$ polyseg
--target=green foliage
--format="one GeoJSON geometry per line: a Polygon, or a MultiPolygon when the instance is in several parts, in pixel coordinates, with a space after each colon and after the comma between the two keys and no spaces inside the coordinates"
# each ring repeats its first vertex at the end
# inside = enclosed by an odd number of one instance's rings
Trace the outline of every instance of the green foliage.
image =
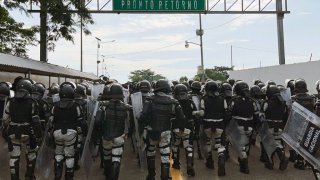
{"type": "Polygon", "coordinates": [[[180,83],[185,82],[189,81],[187,80],[189,79],[185,76],[181,76],[183,77],[180,77],[179,81],[180,83]]]}
{"type": "MultiPolygon", "coordinates": [[[[229,68],[231,67],[226,67],[222,66],[220,67],[216,66],[212,69],[205,69],[205,75],[206,79],[211,79],[216,81],[220,80],[218,81],[225,81],[227,80],[229,76],[227,71],[233,70],[233,67],[229,68]]],[[[196,80],[200,80],[201,78],[201,74],[197,74],[199,75],[196,75],[194,79],[196,80]]]]}
{"type": "MultiPolygon", "coordinates": [[[[55,46],[55,42],[59,40],[60,38],[64,38],[65,40],[73,42],[74,40],[73,34],[76,32],[76,27],[80,27],[82,22],[83,32],[87,35],[91,33],[86,25],[95,23],[92,19],[91,15],[88,11],[84,4],[86,2],[83,0],[33,0],[32,2],[40,6],[41,12],[47,13],[48,17],[48,22],[46,31],[48,36],[47,38],[48,42],[48,50],[54,50],[55,46]],[[80,13],[73,13],[69,10],[78,10],[80,13]]],[[[26,12],[25,5],[31,1],[27,0],[14,0],[16,1],[8,0],[4,0],[5,6],[10,9],[18,9],[26,12]]]]}
{"type": "Polygon", "coordinates": [[[0,52],[2,53],[11,54],[17,56],[24,57],[28,57],[27,54],[27,48],[25,48],[29,45],[35,45],[37,42],[36,38],[36,34],[38,31],[38,27],[34,26],[29,28],[24,27],[24,23],[20,23],[15,21],[10,15],[7,9],[3,7],[0,4],[0,52]]]}
{"type": "Polygon", "coordinates": [[[165,79],[165,77],[159,74],[154,74],[156,73],[150,70],[152,69],[147,69],[145,70],[137,70],[130,72],[129,79],[133,82],[138,82],[144,80],[148,80],[149,82],[154,81],[156,81],[160,79],[165,79]]]}

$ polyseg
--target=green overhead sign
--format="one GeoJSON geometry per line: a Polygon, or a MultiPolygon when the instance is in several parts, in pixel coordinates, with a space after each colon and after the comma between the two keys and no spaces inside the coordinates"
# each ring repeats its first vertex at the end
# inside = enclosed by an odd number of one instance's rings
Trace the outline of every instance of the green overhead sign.
{"type": "Polygon", "coordinates": [[[113,0],[113,11],[131,11],[152,12],[180,12],[199,11],[205,11],[205,8],[206,0],[113,0]]]}

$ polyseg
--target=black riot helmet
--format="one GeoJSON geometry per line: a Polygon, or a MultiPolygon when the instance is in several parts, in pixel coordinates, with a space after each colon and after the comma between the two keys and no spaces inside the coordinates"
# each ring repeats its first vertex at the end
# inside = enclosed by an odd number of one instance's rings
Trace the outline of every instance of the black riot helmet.
{"type": "Polygon", "coordinates": [[[74,83],[70,82],[65,82],[60,85],[60,90],[59,95],[61,99],[74,99],[75,97],[75,91],[76,85],[74,83]]]}
{"type": "Polygon", "coordinates": [[[231,86],[234,86],[235,82],[235,80],[231,78],[228,78],[227,81],[231,86]]]}
{"type": "Polygon", "coordinates": [[[173,80],[172,83],[174,86],[178,85],[180,83],[176,80],[173,80]]]}
{"type": "Polygon", "coordinates": [[[116,83],[113,83],[109,85],[109,91],[105,92],[107,93],[105,97],[108,99],[116,99],[123,100],[124,98],[123,88],[120,84],[116,83]]]}
{"type": "Polygon", "coordinates": [[[294,80],[292,79],[286,79],[285,84],[288,89],[289,87],[292,94],[294,93],[294,80]]]}
{"type": "Polygon", "coordinates": [[[316,83],[316,89],[319,95],[320,91],[320,81],[319,79],[316,83]]]}
{"type": "Polygon", "coordinates": [[[199,81],[195,81],[191,84],[191,88],[190,86],[191,90],[196,91],[200,91],[201,89],[201,83],[199,81]]]}
{"type": "Polygon", "coordinates": [[[12,86],[12,90],[15,91],[16,91],[16,87],[18,82],[22,79],[24,78],[21,76],[19,76],[15,78],[13,83],[12,86]]]}
{"type": "Polygon", "coordinates": [[[232,95],[232,86],[228,83],[223,83],[220,88],[221,93],[225,96],[227,97],[231,97],[232,95]]]}
{"type": "Polygon", "coordinates": [[[307,88],[307,84],[305,80],[300,78],[299,79],[295,79],[294,82],[294,92],[297,93],[304,93],[308,92],[307,88]]]}
{"type": "Polygon", "coordinates": [[[257,85],[253,85],[250,89],[250,93],[253,98],[259,98],[263,95],[262,94],[260,87],[257,85]]]}
{"type": "Polygon", "coordinates": [[[191,80],[188,80],[189,87],[191,87],[191,86],[194,81],[195,80],[189,79],[191,80]]]}
{"type": "Polygon", "coordinates": [[[270,85],[268,86],[272,85],[276,85],[276,83],[274,81],[270,80],[269,79],[266,83],[266,85],[270,85]]]}
{"type": "Polygon", "coordinates": [[[168,81],[169,80],[161,79],[159,80],[155,83],[155,87],[154,92],[162,92],[167,94],[171,92],[171,90],[172,90],[170,85],[168,81]]]}
{"type": "Polygon", "coordinates": [[[183,84],[179,84],[175,86],[174,89],[174,97],[178,100],[187,100],[188,98],[188,91],[187,87],[183,84]]]}
{"type": "Polygon", "coordinates": [[[143,81],[139,82],[138,88],[141,92],[146,93],[147,93],[151,91],[151,86],[150,82],[146,80],[141,80],[143,81]]]}
{"type": "Polygon", "coordinates": [[[103,90],[103,92],[101,96],[101,100],[110,100],[110,88],[111,84],[107,85],[106,84],[103,90]]]}
{"type": "Polygon", "coordinates": [[[185,85],[189,91],[190,88],[189,83],[187,82],[182,82],[181,84],[185,85]]]}
{"type": "Polygon", "coordinates": [[[53,83],[49,89],[48,95],[51,96],[55,94],[58,94],[60,90],[60,86],[57,84],[53,83]]]}
{"type": "Polygon", "coordinates": [[[17,83],[15,87],[16,92],[15,95],[16,98],[24,98],[31,95],[32,90],[33,82],[31,79],[25,78],[21,78],[23,79],[20,79],[17,83]]]}
{"type": "Polygon", "coordinates": [[[272,96],[279,95],[280,94],[280,90],[279,90],[278,86],[274,85],[271,85],[267,87],[267,88],[266,94],[268,98],[269,100],[272,96]]]}
{"type": "Polygon", "coordinates": [[[234,91],[237,95],[245,97],[249,97],[250,93],[248,84],[246,82],[242,81],[237,81],[239,82],[235,83],[234,87],[234,91]]]}
{"type": "Polygon", "coordinates": [[[261,88],[259,89],[261,89],[266,85],[262,82],[257,85],[261,88]]]}
{"type": "Polygon", "coordinates": [[[4,82],[0,82],[0,96],[10,96],[10,85],[9,87],[8,83],[4,82]]]}
{"type": "Polygon", "coordinates": [[[263,82],[259,79],[254,80],[254,84],[253,82],[254,85],[258,85],[258,84],[263,82]]]}
{"type": "Polygon", "coordinates": [[[44,84],[40,83],[35,83],[34,85],[33,83],[32,90],[32,94],[33,98],[38,99],[36,100],[40,100],[43,96],[45,92],[46,88],[44,84]]]}
{"type": "Polygon", "coordinates": [[[86,87],[85,86],[81,84],[77,84],[76,87],[75,92],[77,96],[85,97],[86,95],[86,87]]]}
{"type": "Polygon", "coordinates": [[[206,94],[211,95],[215,95],[215,96],[219,95],[219,94],[218,90],[219,92],[218,84],[214,81],[208,81],[205,85],[205,90],[206,94]]]}

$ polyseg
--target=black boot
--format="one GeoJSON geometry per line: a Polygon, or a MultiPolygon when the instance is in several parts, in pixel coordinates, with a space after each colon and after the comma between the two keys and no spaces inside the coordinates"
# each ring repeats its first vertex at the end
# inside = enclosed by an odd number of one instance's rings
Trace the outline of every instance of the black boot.
{"type": "Polygon", "coordinates": [[[295,162],[297,158],[297,155],[295,151],[293,150],[289,150],[290,155],[289,158],[290,163],[291,162],[295,162]]]}
{"type": "Polygon", "coordinates": [[[147,157],[148,172],[148,176],[147,176],[146,180],[155,180],[155,174],[156,176],[155,167],[155,157],[147,157]]]}
{"type": "Polygon", "coordinates": [[[224,152],[223,152],[219,154],[218,157],[218,176],[225,176],[225,156],[224,152]]]}
{"type": "Polygon", "coordinates": [[[119,176],[120,168],[120,162],[115,161],[115,162],[112,163],[111,172],[111,178],[109,179],[114,180],[118,180],[119,176]]]}
{"type": "Polygon", "coordinates": [[[66,180],[73,180],[74,174],[74,169],[72,168],[66,168],[65,179],[66,180]]]}
{"type": "Polygon", "coordinates": [[[168,163],[161,163],[161,180],[169,180],[170,175],[169,172],[170,174],[169,168],[170,170],[170,164],[168,163]]]}
{"type": "Polygon", "coordinates": [[[27,180],[32,180],[36,179],[34,175],[34,172],[36,160],[31,160],[33,161],[27,161],[27,164],[25,178],[27,180]]]}
{"type": "Polygon", "coordinates": [[[187,174],[190,176],[194,177],[195,176],[195,172],[193,166],[193,157],[187,157],[187,174]]]}
{"type": "Polygon", "coordinates": [[[180,163],[178,159],[174,159],[173,161],[172,168],[177,169],[179,170],[180,168],[180,163]]]}
{"type": "Polygon", "coordinates": [[[260,142],[261,153],[260,156],[260,161],[265,163],[269,161],[268,156],[266,152],[262,143],[260,142]]]}
{"type": "Polygon", "coordinates": [[[75,153],[74,162],[74,170],[76,171],[80,169],[79,160],[80,156],[80,152],[79,149],[76,149],[75,153]]]}
{"type": "Polygon", "coordinates": [[[285,154],[284,150],[279,148],[278,150],[277,148],[277,153],[280,160],[279,170],[284,171],[287,167],[289,161],[288,160],[285,156],[285,154]]]}
{"type": "Polygon", "coordinates": [[[239,160],[240,166],[240,172],[244,173],[245,174],[249,174],[248,159],[249,158],[243,158],[245,159],[241,159],[239,160]]]}
{"type": "Polygon", "coordinates": [[[111,171],[111,168],[112,164],[111,159],[109,160],[104,160],[104,165],[103,163],[104,170],[104,174],[107,180],[108,179],[110,178],[111,171]]]}
{"type": "Polygon", "coordinates": [[[206,167],[210,169],[214,169],[214,163],[212,157],[212,155],[209,155],[206,160],[206,167]]]}
{"type": "Polygon", "coordinates": [[[63,161],[59,162],[55,161],[54,164],[54,168],[55,180],[60,180],[62,176],[63,168],[63,161]]]}
{"type": "Polygon", "coordinates": [[[172,153],[172,157],[173,161],[172,168],[176,169],[180,169],[180,160],[179,162],[180,156],[180,150],[179,149],[181,148],[177,147],[177,152],[176,153],[174,152],[172,153]]]}
{"type": "Polygon", "coordinates": [[[10,169],[11,173],[11,180],[19,180],[19,160],[15,162],[13,167],[12,165],[10,168],[11,170],[10,169]]]}

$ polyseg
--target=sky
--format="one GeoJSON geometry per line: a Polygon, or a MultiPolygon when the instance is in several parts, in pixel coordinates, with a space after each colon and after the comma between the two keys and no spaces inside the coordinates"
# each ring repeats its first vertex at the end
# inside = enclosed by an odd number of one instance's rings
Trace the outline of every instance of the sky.
{"type": "MultiPolygon", "coordinates": [[[[185,48],[185,40],[199,43],[199,36],[196,36],[196,29],[199,29],[199,15],[195,14],[93,14],[94,25],[90,25],[89,28],[92,34],[83,38],[83,71],[96,74],[97,68],[97,37],[101,39],[102,43],[99,50],[99,60],[104,60],[104,64],[99,64],[99,76],[102,72],[106,75],[121,82],[126,82],[131,71],[145,69],[150,69],[172,80],[178,79],[182,76],[193,78],[200,63],[200,46],[190,44],[189,48],[185,48]]],[[[254,14],[248,15],[232,14],[220,15],[208,14],[202,16],[202,27],[204,31],[203,39],[204,67],[209,68],[216,66],[231,66],[231,46],[233,46],[233,64],[236,70],[258,67],[278,65],[277,19],[275,15],[268,15],[254,14]]],[[[288,10],[292,13],[284,15],[284,34],[286,58],[286,64],[309,61],[312,52],[312,60],[320,60],[320,12],[318,8],[320,4],[320,0],[288,0],[288,10]]],[[[74,35],[75,39],[74,43],[63,40],[59,40],[56,45],[55,52],[48,52],[48,62],[62,66],[80,70],[80,29],[74,35]]],[[[28,17],[18,11],[11,12],[17,21],[24,22],[26,26],[39,25],[40,21],[39,14],[35,13],[28,17]]],[[[39,46],[30,46],[28,52],[29,58],[39,60],[39,46]]],[[[272,0],[265,10],[275,10],[275,0],[272,0]]],[[[238,10],[241,5],[237,3],[231,10],[238,10]]],[[[257,0],[249,9],[257,8],[257,0]]],[[[267,4],[270,0],[261,0],[262,4],[267,4]]],[[[112,10],[112,3],[105,7],[112,10]]],[[[210,0],[210,6],[218,0],[210,0]]],[[[235,0],[227,0],[229,6],[235,0]]],[[[100,0],[101,5],[108,0],[100,0]]],[[[243,0],[247,4],[252,0],[243,0]]],[[[216,8],[220,8],[223,4],[219,4],[216,8]]],[[[93,2],[91,6],[96,7],[93,2]]]]}

